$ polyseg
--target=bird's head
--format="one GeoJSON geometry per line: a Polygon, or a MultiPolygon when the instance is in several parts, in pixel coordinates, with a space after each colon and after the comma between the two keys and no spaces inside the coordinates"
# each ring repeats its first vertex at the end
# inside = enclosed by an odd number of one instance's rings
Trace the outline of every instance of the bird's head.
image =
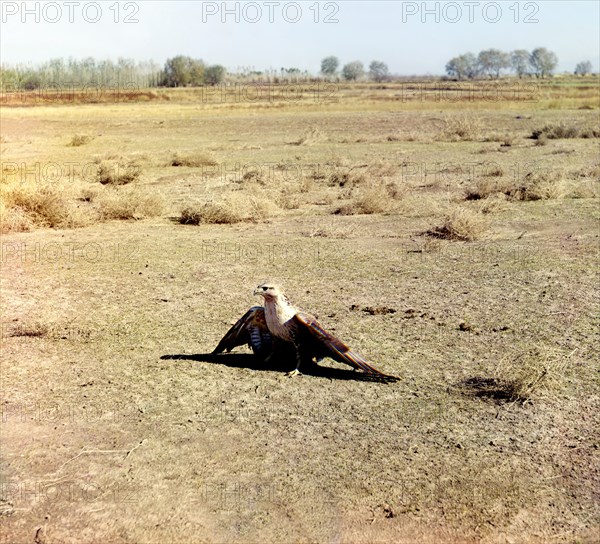
{"type": "Polygon", "coordinates": [[[279,287],[269,282],[267,282],[258,286],[254,291],[254,296],[259,295],[265,298],[265,300],[272,299],[277,299],[282,293],[279,287]]]}

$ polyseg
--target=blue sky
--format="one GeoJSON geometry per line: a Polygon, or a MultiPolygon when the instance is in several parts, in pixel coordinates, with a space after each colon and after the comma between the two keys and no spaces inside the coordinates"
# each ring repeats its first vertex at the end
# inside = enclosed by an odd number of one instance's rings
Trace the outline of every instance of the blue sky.
{"type": "Polygon", "coordinates": [[[219,63],[234,71],[239,67],[253,67],[257,70],[292,66],[318,73],[321,58],[335,54],[342,63],[360,59],[367,65],[372,60],[385,61],[394,74],[441,74],[448,59],[461,53],[491,48],[507,50],[545,46],[559,56],[559,71],[572,70],[577,62],[589,59],[597,71],[600,64],[600,3],[596,0],[474,1],[322,1],[222,2],[139,0],[132,2],[122,1],[78,2],[14,1],[1,0],[0,60],[4,63],[36,63],[58,57],[133,58],[137,60],[154,60],[161,64],[169,57],[180,54],[201,58],[210,64],[219,63]]]}

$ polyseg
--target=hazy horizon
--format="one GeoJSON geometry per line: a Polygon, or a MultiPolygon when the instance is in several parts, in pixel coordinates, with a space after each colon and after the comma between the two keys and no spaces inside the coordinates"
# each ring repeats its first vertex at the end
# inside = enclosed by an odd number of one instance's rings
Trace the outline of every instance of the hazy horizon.
{"type": "Polygon", "coordinates": [[[596,72],[600,64],[600,5],[597,1],[465,2],[338,1],[334,2],[171,2],[142,0],[134,2],[2,2],[2,32],[0,38],[0,60],[3,65],[38,64],[54,58],[85,57],[116,60],[121,57],[142,61],[152,60],[162,65],[167,58],[180,54],[202,59],[209,64],[222,64],[231,72],[243,67],[261,71],[295,67],[316,74],[324,57],[335,54],[342,64],[359,59],[367,66],[372,60],[384,61],[394,75],[441,75],[449,58],[460,54],[494,48],[506,51],[547,47],[559,57],[557,72],[572,71],[578,62],[590,60],[596,72]]]}

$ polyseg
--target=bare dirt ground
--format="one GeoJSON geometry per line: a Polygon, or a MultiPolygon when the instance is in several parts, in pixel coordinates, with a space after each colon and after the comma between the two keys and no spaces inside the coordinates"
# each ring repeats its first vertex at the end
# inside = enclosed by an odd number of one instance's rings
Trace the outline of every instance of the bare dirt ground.
{"type": "Polygon", "coordinates": [[[77,162],[77,184],[98,185],[82,176],[82,165],[111,153],[138,160],[143,170],[138,185],[164,194],[168,210],[155,218],[95,223],[79,228],[37,228],[2,236],[2,316],[1,541],[6,543],[319,542],[596,542],[600,527],[598,275],[598,139],[551,139],[543,146],[528,138],[534,128],[562,123],[584,126],[597,123],[598,110],[511,104],[477,109],[475,133],[465,139],[440,136],[455,119],[464,122],[464,113],[435,104],[403,111],[397,103],[272,109],[207,109],[188,103],[77,105],[5,109],[1,114],[5,176],[21,175],[12,165],[77,162]],[[383,371],[403,378],[396,384],[372,383],[328,360],[320,371],[294,378],[284,376],[294,361],[258,362],[245,349],[215,358],[208,355],[229,326],[253,303],[252,289],[267,277],[282,284],[290,298],[383,371]],[[280,193],[298,199],[294,207],[281,205],[266,218],[230,224],[181,225],[175,220],[184,205],[231,191],[281,203],[280,193]],[[560,172],[565,191],[537,200],[503,199],[484,214],[479,210],[489,199],[465,200],[466,191],[482,179],[497,177],[518,185],[533,169],[546,173],[560,172]],[[446,240],[424,235],[454,209],[486,215],[486,233],[471,241],[446,240]],[[385,178],[405,192],[381,213],[335,214],[340,205],[356,202],[372,178],[385,178]],[[261,172],[258,181],[237,179],[236,163],[299,165],[303,173],[286,181],[261,172]],[[175,152],[207,154],[230,172],[167,164],[175,152]],[[91,142],[76,148],[67,145],[73,134],[93,134],[91,142]],[[527,388],[520,397],[510,383],[527,388]]]}

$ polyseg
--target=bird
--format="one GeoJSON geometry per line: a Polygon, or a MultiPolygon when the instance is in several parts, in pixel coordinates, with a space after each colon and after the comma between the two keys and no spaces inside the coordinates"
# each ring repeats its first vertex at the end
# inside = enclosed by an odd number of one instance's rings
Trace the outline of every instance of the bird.
{"type": "Polygon", "coordinates": [[[382,373],[371,365],[362,357],[353,351],[339,339],[323,328],[314,316],[296,308],[277,285],[269,282],[259,285],[252,294],[260,296],[264,299],[264,306],[253,306],[234,324],[221,340],[213,351],[214,355],[231,350],[236,347],[247,344],[257,356],[268,362],[272,357],[277,347],[293,348],[296,359],[296,368],[287,375],[296,376],[301,375],[300,367],[328,357],[362,371],[367,377],[383,381],[396,381],[400,378],[382,373]]]}

